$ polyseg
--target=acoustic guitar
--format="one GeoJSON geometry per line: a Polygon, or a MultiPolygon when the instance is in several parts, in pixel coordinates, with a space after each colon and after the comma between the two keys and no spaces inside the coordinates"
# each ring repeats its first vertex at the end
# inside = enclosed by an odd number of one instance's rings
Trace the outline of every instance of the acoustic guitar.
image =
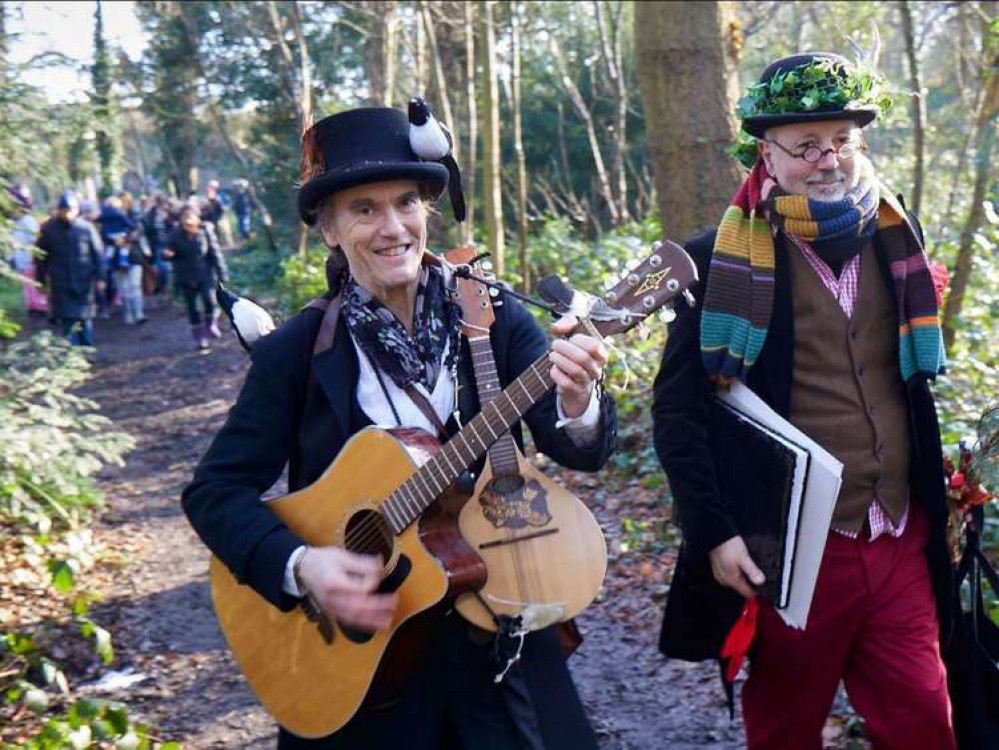
{"type": "MultiPolygon", "coordinates": [[[[366,428],[351,438],[321,477],[308,487],[267,502],[286,526],[311,546],[336,545],[359,554],[381,555],[386,562],[381,591],[396,591],[400,600],[389,629],[367,633],[333,622],[303,599],[303,606],[284,613],[236,579],[218,559],[211,560],[212,596],[220,626],[236,659],[262,705],[289,731],[306,739],[328,735],[342,727],[363,704],[374,705],[399,688],[404,661],[419,658],[418,648],[407,646],[406,639],[430,626],[430,613],[443,602],[485,584],[485,567],[463,541],[451,516],[437,512],[456,479],[553,387],[547,351],[526,369],[443,446],[423,430],[366,428]]],[[[697,279],[696,267],[681,247],[671,242],[654,244],[653,254],[594,305],[589,323],[602,337],[631,329],[664,304],[681,294],[697,279]]]]}
{"type": "MultiPolygon", "coordinates": [[[[454,605],[461,615],[480,628],[495,632],[499,615],[519,618],[519,629],[534,631],[575,617],[596,597],[605,574],[607,561],[606,544],[601,528],[590,511],[578,498],[533,466],[521,453],[511,433],[505,433],[488,450],[488,459],[470,500],[463,505],[458,520],[461,535],[486,564],[487,580],[479,590],[460,595],[454,605]]],[[[462,310],[463,326],[470,348],[480,405],[493,400],[502,392],[488,333],[495,319],[489,288],[471,278],[458,278],[456,284],[462,310]]],[[[475,252],[463,248],[449,252],[445,259],[455,264],[469,262],[475,252]]]]}

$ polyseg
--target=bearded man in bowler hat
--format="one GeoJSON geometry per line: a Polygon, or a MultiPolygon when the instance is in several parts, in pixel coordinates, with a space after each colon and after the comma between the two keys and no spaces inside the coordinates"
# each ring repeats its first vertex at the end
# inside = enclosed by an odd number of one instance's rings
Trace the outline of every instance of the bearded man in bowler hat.
{"type": "MultiPolygon", "coordinates": [[[[288,465],[290,491],[316,482],[351,436],[370,424],[424,428],[432,434],[456,432],[455,412],[466,422],[479,411],[468,343],[459,339],[460,311],[449,296],[443,268],[426,249],[428,211],[448,185],[449,171],[439,154],[424,158],[405,112],[389,108],[347,110],[318,122],[303,136],[303,184],[298,195],[301,219],[317,226],[330,251],[328,304],[340,304],[332,346],[313,358],[311,351],[326,317],[321,307],[311,306],[253,345],[251,366],[238,400],[183,493],[183,508],[202,539],[231,571],[279,610],[290,611],[309,592],[332,621],[371,631],[391,625],[396,596],[375,591],[382,577],[381,560],[333,546],[308,547],[259,499],[288,465]],[[415,388],[435,414],[419,409],[410,392],[415,388]]],[[[344,727],[325,739],[306,740],[281,729],[278,748],[436,749],[593,748],[597,747],[552,628],[528,634],[520,660],[498,684],[489,635],[469,625],[452,609],[437,622],[402,699],[383,708],[361,709],[344,727]]],[[[578,333],[552,344],[551,370],[557,393],[550,393],[524,416],[539,449],[570,469],[597,470],[614,450],[616,417],[612,400],[595,386],[607,358],[601,341],[578,333]]],[[[502,386],[510,382],[549,349],[544,333],[517,300],[503,295],[490,336],[502,386]]],[[[554,331],[566,334],[573,321],[565,320],[554,331]]]]}
{"type": "Polygon", "coordinates": [[[939,427],[929,383],[941,370],[944,360],[935,292],[918,223],[877,176],[861,130],[878,115],[878,78],[837,55],[817,53],[791,56],[771,63],[741,105],[742,129],[757,140],[751,170],[716,230],[690,240],[687,248],[700,267],[699,306],[681,312],[672,325],[654,391],[655,446],[677,501],[685,545],[671,589],[660,645],[666,655],[695,660],[718,658],[724,637],[763,579],[719,490],[717,479],[732,457],[712,452],[707,417],[713,389],[737,379],[843,463],[843,477],[805,630],[788,628],[770,604],[761,601],[743,703],[749,749],[821,748],[821,732],[841,679],[876,748],[888,750],[947,750],[955,746],[940,639],[949,632],[952,579],[945,539],[947,521],[939,427]]]}

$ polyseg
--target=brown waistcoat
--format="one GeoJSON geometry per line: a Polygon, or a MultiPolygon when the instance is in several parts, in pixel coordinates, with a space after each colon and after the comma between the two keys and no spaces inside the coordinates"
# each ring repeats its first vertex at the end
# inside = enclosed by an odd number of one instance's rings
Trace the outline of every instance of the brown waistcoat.
{"type": "Polygon", "coordinates": [[[880,270],[871,241],[861,253],[860,286],[850,321],[798,248],[787,242],[792,284],[794,327],[794,368],[791,395],[790,421],[844,463],[843,483],[834,513],[833,527],[854,531],[862,529],[871,501],[878,499],[897,525],[908,500],[910,439],[905,388],[899,372],[897,318],[894,304],[880,270]]]}

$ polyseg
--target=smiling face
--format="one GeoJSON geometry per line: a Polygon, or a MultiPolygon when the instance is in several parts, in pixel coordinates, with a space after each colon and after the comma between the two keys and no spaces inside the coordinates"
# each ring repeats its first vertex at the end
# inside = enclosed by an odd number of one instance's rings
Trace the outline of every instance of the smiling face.
{"type": "Polygon", "coordinates": [[[398,180],[361,185],[336,192],[320,210],[319,226],[328,247],[341,247],[355,281],[388,306],[395,307],[395,301],[415,299],[420,266],[427,239],[427,206],[421,197],[418,184],[411,180],[398,180]]]}
{"type": "Polygon", "coordinates": [[[859,178],[858,155],[848,159],[841,159],[827,149],[836,148],[849,141],[861,141],[860,128],[851,120],[832,120],[809,123],[795,123],[775,127],[767,131],[765,140],[760,142],[760,151],[767,169],[781,187],[790,194],[805,195],[814,200],[830,202],[841,200],[856,185],[859,178]],[[789,154],[767,141],[773,141],[794,154],[801,153],[809,146],[815,146],[826,152],[817,163],[810,164],[789,154]]]}

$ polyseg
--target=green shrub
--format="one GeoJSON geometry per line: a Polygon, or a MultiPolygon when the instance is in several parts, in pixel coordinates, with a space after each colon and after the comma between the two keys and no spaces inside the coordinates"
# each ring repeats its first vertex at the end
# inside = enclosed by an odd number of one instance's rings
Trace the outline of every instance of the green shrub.
{"type": "Polygon", "coordinates": [[[7,345],[0,352],[0,518],[29,526],[42,533],[48,532],[54,518],[67,528],[79,521],[81,510],[97,503],[99,498],[91,478],[104,464],[121,464],[124,453],[135,445],[131,437],[109,430],[110,420],[95,413],[96,403],[69,392],[88,378],[90,367],[84,351],[45,331],[28,340],[7,345]]]}

